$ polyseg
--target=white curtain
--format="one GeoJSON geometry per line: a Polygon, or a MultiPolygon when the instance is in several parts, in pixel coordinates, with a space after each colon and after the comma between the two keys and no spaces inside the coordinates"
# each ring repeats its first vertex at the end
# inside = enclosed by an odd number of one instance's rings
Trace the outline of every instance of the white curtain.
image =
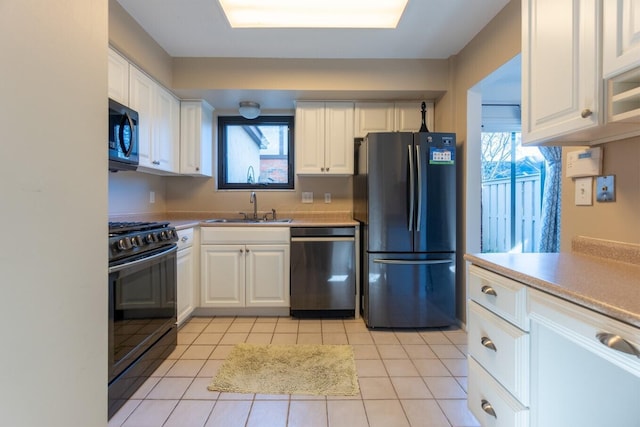
{"type": "Polygon", "coordinates": [[[541,231],[541,238],[539,248],[539,252],[560,252],[560,230],[561,208],[561,191],[562,147],[538,147],[545,159],[545,178],[542,201],[542,207],[541,218],[542,222],[541,231]]]}

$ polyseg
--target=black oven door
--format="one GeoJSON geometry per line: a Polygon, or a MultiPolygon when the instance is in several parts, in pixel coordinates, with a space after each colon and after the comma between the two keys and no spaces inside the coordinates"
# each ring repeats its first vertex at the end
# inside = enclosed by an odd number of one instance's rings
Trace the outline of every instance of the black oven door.
{"type": "Polygon", "coordinates": [[[109,267],[109,383],[124,371],[176,325],[176,286],[177,282],[176,257],[177,246],[175,244],[167,248],[162,248],[142,258],[109,267]]]}

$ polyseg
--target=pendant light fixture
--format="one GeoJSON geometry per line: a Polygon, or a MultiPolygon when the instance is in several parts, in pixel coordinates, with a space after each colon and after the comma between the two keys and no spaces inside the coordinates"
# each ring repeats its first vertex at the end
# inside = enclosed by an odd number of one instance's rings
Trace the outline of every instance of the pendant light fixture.
{"type": "Polygon", "coordinates": [[[247,119],[254,119],[260,115],[260,104],[256,102],[248,101],[241,101],[239,104],[239,114],[243,117],[247,119]]]}

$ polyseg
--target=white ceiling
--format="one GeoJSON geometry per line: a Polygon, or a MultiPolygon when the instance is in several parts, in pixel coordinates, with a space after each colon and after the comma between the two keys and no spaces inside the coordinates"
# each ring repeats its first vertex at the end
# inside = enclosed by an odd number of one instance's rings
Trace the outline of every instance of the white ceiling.
{"type": "Polygon", "coordinates": [[[117,0],[130,15],[173,57],[320,58],[422,58],[445,59],[460,51],[510,0],[409,0],[397,29],[231,29],[217,0],[117,0]]]}
{"type": "MultiPolygon", "coordinates": [[[[458,53],[510,0],[409,0],[397,29],[231,29],[217,0],[116,0],[171,57],[294,58],[437,59],[444,59],[458,53]]],[[[174,90],[181,98],[203,98],[210,102],[218,111],[235,110],[240,100],[258,101],[266,110],[291,109],[295,99],[433,99],[433,94],[422,92],[323,93],[279,90],[212,89],[208,90],[174,90]]],[[[506,67],[482,84],[483,102],[520,102],[519,82],[520,72],[518,62],[517,67],[506,67]]]]}

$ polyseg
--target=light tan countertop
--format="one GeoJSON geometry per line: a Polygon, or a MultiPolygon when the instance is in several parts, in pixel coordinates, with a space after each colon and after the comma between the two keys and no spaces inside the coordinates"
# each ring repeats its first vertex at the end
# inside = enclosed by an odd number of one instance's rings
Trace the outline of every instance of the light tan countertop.
{"type": "Polygon", "coordinates": [[[466,254],[464,259],[478,266],[518,281],[524,284],[633,326],[640,328],[640,264],[623,262],[583,253],[576,252],[575,244],[573,253],[534,253],[514,254],[504,253],[466,254]]]}
{"type": "Polygon", "coordinates": [[[272,222],[268,221],[255,223],[219,222],[208,223],[203,221],[216,218],[242,218],[239,215],[226,213],[177,213],[146,215],[145,214],[112,217],[111,220],[150,221],[169,221],[178,230],[199,226],[206,227],[243,227],[247,226],[256,227],[263,227],[267,226],[280,227],[348,227],[359,226],[358,222],[352,219],[350,213],[341,212],[333,213],[316,214],[302,213],[285,213],[278,213],[278,218],[291,218],[292,222],[272,222]]]}

